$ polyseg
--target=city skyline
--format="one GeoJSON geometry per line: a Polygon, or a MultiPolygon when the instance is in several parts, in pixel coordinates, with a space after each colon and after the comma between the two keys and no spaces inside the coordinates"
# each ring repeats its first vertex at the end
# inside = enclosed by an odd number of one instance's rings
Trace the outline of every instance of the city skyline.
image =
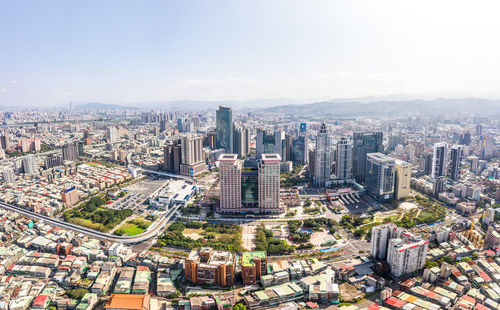
{"type": "Polygon", "coordinates": [[[313,5],[302,1],[192,2],[149,1],[143,3],[107,1],[79,3],[54,1],[49,3],[23,2],[7,2],[0,4],[1,41],[0,106],[19,107],[41,107],[66,106],[70,102],[100,102],[137,106],[141,103],[183,100],[216,101],[285,98],[298,104],[325,100],[401,94],[415,98],[468,97],[500,98],[495,81],[500,79],[499,62],[492,61],[500,51],[498,36],[493,30],[500,26],[495,14],[499,7],[498,2],[488,1],[473,4],[463,1],[420,1],[418,5],[393,1],[379,1],[375,3],[319,1],[313,5]]]}

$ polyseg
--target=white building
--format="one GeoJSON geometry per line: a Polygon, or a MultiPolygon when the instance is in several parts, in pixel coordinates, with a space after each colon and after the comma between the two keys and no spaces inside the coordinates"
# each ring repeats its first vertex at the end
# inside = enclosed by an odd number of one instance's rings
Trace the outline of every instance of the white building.
{"type": "Polygon", "coordinates": [[[336,158],[336,178],[343,180],[348,180],[352,178],[352,144],[347,138],[343,138],[337,143],[336,158]]]}
{"type": "Polygon", "coordinates": [[[404,235],[404,239],[398,238],[390,239],[387,254],[387,261],[390,266],[391,274],[396,277],[400,277],[404,275],[415,271],[424,267],[428,249],[428,241],[422,240],[420,236],[412,236],[406,232],[404,235]]]}
{"type": "Polygon", "coordinates": [[[389,240],[398,236],[401,231],[394,223],[388,223],[390,224],[385,224],[372,227],[371,246],[371,255],[374,259],[381,260],[387,258],[387,249],[389,244],[389,240]]]}
{"type": "Polygon", "coordinates": [[[435,178],[442,176],[446,176],[447,172],[448,149],[448,145],[445,143],[438,143],[434,144],[434,149],[432,165],[432,177],[435,178]]]}

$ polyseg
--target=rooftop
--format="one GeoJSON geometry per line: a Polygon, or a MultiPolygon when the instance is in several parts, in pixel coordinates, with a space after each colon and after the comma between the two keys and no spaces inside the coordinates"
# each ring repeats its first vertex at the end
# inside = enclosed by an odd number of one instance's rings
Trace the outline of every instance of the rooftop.
{"type": "Polygon", "coordinates": [[[242,258],[242,266],[247,267],[255,266],[254,265],[254,259],[256,258],[263,259],[261,258],[266,258],[266,252],[262,251],[257,251],[255,252],[247,252],[243,253],[242,258]]]}
{"type": "Polygon", "coordinates": [[[112,294],[111,297],[105,306],[105,309],[129,309],[136,310],[134,309],[143,310],[148,310],[150,303],[150,294],[145,295],[129,294],[112,294]]]}

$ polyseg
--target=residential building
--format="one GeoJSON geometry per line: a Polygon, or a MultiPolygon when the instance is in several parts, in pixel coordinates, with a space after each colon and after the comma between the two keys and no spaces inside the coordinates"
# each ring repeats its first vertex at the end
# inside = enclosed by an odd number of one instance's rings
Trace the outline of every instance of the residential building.
{"type": "Polygon", "coordinates": [[[424,267],[428,249],[428,241],[422,240],[421,236],[414,236],[406,232],[404,238],[396,238],[390,239],[387,254],[387,262],[389,265],[391,270],[391,274],[396,277],[400,277],[418,270],[424,267]]]}
{"type": "Polygon", "coordinates": [[[114,143],[118,141],[118,131],[115,126],[111,126],[107,128],[107,139],[109,143],[114,143]]]}
{"type": "Polygon", "coordinates": [[[262,276],[267,275],[267,257],[266,252],[259,251],[257,252],[247,252],[243,253],[242,257],[241,270],[243,282],[244,285],[256,284],[260,280],[262,276]]]}
{"type": "Polygon", "coordinates": [[[2,170],[2,174],[3,180],[7,183],[5,184],[10,184],[15,183],[15,176],[14,172],[12,168],[7,168],[7,167],[2,170]]]}
{"type": "Polygon", "coordinates": [[[193,249],[185,260],[185,278],[194,284],[199,285],[229,286],[234,284],[235,260],[234,254],[230,252],[218,251],[210,248],[193,249]]]}
{"type": "Polygon", "coordinates": [[[388,224],[378,225],[372,227],[372,233],[370,245],[371,249],[370,253],[373,258],[377,260],[381,260],[387,258],[387,249],[389,244],[389,240],[397,236],[398,234],[398,228],[393,222],[388,224]]]}
{"type": "Polygon", "coordinates": [[[22,164],[23,172],[26,174],[34,174],[38,172],[38,169],[37,158],[35,155],[31,154],[26,156],[22,158],[22,164]]]}
{"type": "Polygon", "coordinates": [[[74,142],[73,143],[69,143],[64,145],[62,148],[62,157],[64,161],[74,161],[78,159],[80,154],[79,153],[78,143],[74,142]]]}
{"type": "Polygon", "coordinates": [[[74,186],[73,186],[61,192],[62,199],[66,206],[66,207],[70,207],[75,205],[79,200],[77,188],[74,186]]]}
{"type": "Polygon", "coordinates": [[[367,153],[366,174],[365,172],[366,178],[365,182],[368,193],[373,197],[379,200],[385,200],[392,199],[394,194],[394,189],[396,164],[393,158],[381,153],[367,153]]]}

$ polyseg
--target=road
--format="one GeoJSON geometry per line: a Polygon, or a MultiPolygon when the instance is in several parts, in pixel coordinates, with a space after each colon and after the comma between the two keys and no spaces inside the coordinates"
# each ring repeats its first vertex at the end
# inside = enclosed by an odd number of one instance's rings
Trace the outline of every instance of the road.
{"type": "Polygon", "coordinates": [[[7,210],[38,220],[42,221],[48,224],[56,226],[79,233],[85,234],[97,239],[131,244],[142,242],[150,239],[158,235],[160,231],[176,212],[180,207],[182,205],[177,205],[171,209],[161,218],[156,221],[144,232],[138,235],[132,236],[118,236],[107,233],[101,232],[74,224],[69,223],[37,213],[12,205],[6,203],[0,202],[0,207],[7,210]]]}

